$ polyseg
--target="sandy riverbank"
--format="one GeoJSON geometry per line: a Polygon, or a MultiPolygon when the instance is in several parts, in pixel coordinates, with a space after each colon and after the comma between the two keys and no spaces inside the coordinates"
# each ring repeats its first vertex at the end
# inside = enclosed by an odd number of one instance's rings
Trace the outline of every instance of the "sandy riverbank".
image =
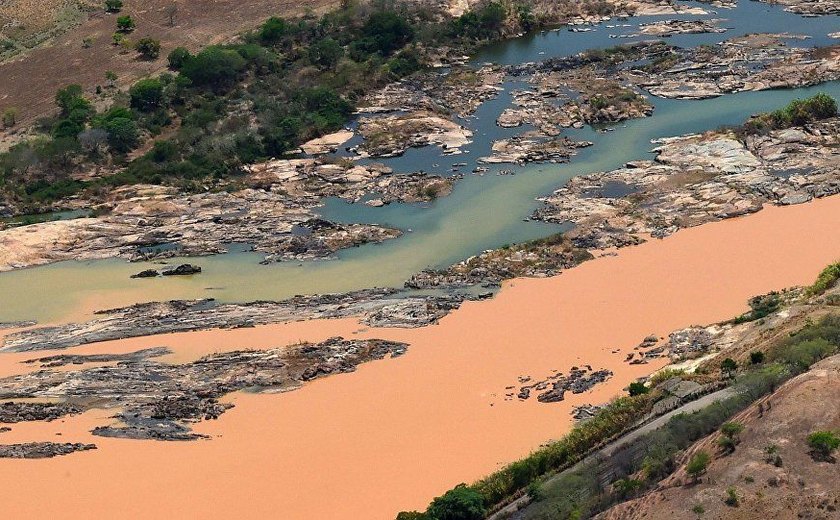
{"type": "MultiPolygon", "coordinates": [[[[0,512],[12,517],[91,518],[211,518],[392,519],[398,510],[424,507],[430,498],[461,481],[471,481],[566,431],[570,424],[569,412],[573,405],[604,402],[635,378],[657,369],[658,364],[627,366],[623,357],[649,333],[664,335],[677,328],[722,320],[745,310],[747,297],[786,286],[809,283],[824,266],[840,257],[840,196],[798,206],[768,209],[753,215],[684,230],[669,238],[622,250],[617,255],[588,262],[551,279],[511,280],[494,300],[468,303],[435,326],[411,330],[365,329],[353,320],[317,321],[240,330],[187,333],[85,346],[72,352],[123,352],[150,346],[170,345],[178,362],[212,351],[277,345],[338,335],[398,340],[412,344],[404,357],[365,364],[355,373],[318,380],[297,391],[280,395],[234,394],[235,407],[213,422],[199,424],[195,430],[213,436],[212,441],[161,443],[92,437],[86,432],[110,413],[96,410],[58,423],[16,425],[0,438],[5,443],[44,440],[97,443],[99,450],[39,461],[0,461],[0,484],[11,499],[1,502],[0,512]],[[505,389],[523,375],[539,378],[583,363],[615,371],[614,378],[590,391],[553,404],[504,400],[505,389]]],[[[20,354],[0,356],[1,374],[19,373],[20,354]]]]}

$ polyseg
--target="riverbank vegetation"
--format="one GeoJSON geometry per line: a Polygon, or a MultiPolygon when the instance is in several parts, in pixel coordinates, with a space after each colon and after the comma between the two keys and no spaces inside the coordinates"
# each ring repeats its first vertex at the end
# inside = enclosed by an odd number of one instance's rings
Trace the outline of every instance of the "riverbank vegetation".
{"type": "Polygon", "coordinates": [[[819,93],[811,97],[803,100],[795,100],[791,102],[784,108],[767,113],[759,114],[753,117],[738,129],[738,133],[743,136],[752,135],[764,135],[773,130],[785,129],[794,126],[801,126],[816,121],[838,116],[838,108],[836,100],[827,94],[819,93]]]}
{"type": "Polygon", "coordinates": [[[36,128],[40,136],[19,144],[0,156],[0,189],[19,211],[40,211],[47,205],[87,189],[91,192],[112,186],[139,183],[167,184],[189,191],[234,187],[246,164],[265,159],[296,153],[301,143],[337,130],[348,122],[360,97],[387,83],[408,76],[435,62],[470,52],[478,45],[565,20],[577,14],[609,10],[607,3],[591,2],[576,6],[572,1],[533,13],[530,0],[491,0],[479,4],[455,19],[437,8],[405,2],[378,0],[371,2],[343,2],[341,8],[318,17],[312,14],[292,19],[273,17],[232,44],[209,46],[194,54],[183,48],[161,49],[150,41],[139,52],[168,55],[171,72],[138,81],[126,94],[107,86],[98,88],[96,99],[74,84],[57,93],[58,115],[41,120],[36,128]]]}
{"type": "MultiPolygon", "coordinates": [[[[737,423],[730,423],[732,416],[764,396],[773,392],[788,379],[809,369],[814,363],[840,352],[840,314],[829,314],[817,320],[807,320],[799,330],[769,345],[760,362],[745,364],[727,380],[731,381],[734,394],[694,413],[676,415],[663,427],[646,434],[622,447],[604,460],[591,461],[557,478],[550,477],[582,460],[590,453],[630,428],[649,413],[654,403],[664,395],[653,386],[652,391],[618,399],[606,406],[592,419],[575,426],[569,434],[471,485],[460,484],[457,488],[459,497],[471,492],[472,510],[476,510],[475,497],[481,496],[480,508],[490,511],[526,492],[533,502],[524,518],[587,518],[617,503],[639,495],[678,469],[679,454],[696,441],[721,428],[722,438],[728,439],[723,453],[731,453],[737,444],[737,423]]],[[[401,519],[440,520],[431,506],[426,512],[403,513],[401,519]]],[[[434,501],[448,503],[452,512],[458,505],[451,490],[434,501]]],[[[447,519],[484,518],[466,511],[446,515],[447,519]]],[[[814,285],[829,288],[834,284],[825,282],[830,266],[814,285]]]]}

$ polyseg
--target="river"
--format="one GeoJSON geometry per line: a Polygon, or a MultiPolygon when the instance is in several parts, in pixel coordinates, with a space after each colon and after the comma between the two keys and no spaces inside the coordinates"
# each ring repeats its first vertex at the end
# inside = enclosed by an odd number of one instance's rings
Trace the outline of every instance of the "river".
{"type": "MultiPolygon", "coordinates": [[[[568,137],[594,141],[594,146],[583,150],[567,164],[511,165],[496,166],[484,175],[465,174],[451,195],[429,204],[394,204],[380,208],[327,199],[320,213],[323,217],[344,222],[373,222],[406,230],[404,237],[340,252],[334,260],[259,265],[262,255],[245,251],[188,260],[204,269],[199,277],[130,280],[130,275],[151,266],[117,259],[85,262],[70,261],[0,274],[0,321],[28,320],[51,321],[78,319],[97,309],[151,300],[209,297],[228,302],[286,298],[298,294],[340,292],[376,286],[399,287],[412,274],[426,267],[444,267],[486,249],[546,236],[563,228],[525,220],[538,205],[536,198],[549,193],[575,175],[615,168],[627,161],[649,157],[651,139],[707,130],[723,125],[738,124],[753,113],[775,109],[791,100],[823,91],[840,98],[840,83],[835,82],[810,88],[733,94],[701,101],[677,101],[650,97],[656,108],[653,117],[620,123],[613,132],[600,133],[589,127],[564,131],[568,137]],[[516,175],[496,175],[500,168],[512,169],[516,175]]],[[[635,41],[640,38],[609,38],[638,30],[638,24],[665,17],[637,17],[625,22],[610,21],[595,26],[592,32],[546,31],[490,46],[475,56],[474,63],[491,62],[507,64],[575,54],[588,48],[599,48],[635,41]],[[633,27],[606,27],[629,24],[633,27]]],[[[721,25],[733,29],[721,34],[678,35],[665,40],[680,46],[709,44],[749,32],[786,32],[810,35],[809,40],[789,40],[789,44],[807,46],[832,44],[827,34],[836,28],[837,17],[807,18],[784,12],[779,6],[743,1],[734,9],[720,9],[703,17],[724,19],[721,25]]],[[[437,148],[410,149],[404,156],[383,161],[397,171],[446,172],[453,162],[466,162],[465,172],[471,171],[477,158],[486,154],[493,140],[523,131],[496,127],[495,117],[510,104],[510,90],[522,85],[508,81],[499,97],[483,104],[473,116],[463,121],[476,135],[462,156],[443,156],[437,148]]],[[[667,17],[690,19],[697,16],[681,15],[667,17]]],[[[712,9],[707,4],[686,4],[712,9]]]]}

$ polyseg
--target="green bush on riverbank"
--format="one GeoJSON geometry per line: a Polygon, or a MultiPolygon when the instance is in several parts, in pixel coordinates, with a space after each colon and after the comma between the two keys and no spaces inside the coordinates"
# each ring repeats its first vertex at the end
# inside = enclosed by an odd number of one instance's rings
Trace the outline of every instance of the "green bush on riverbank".
{"type": "Polygon", "coordinates": [[[830,118],[838,115],[837,101],[826,93],[818,93],[810,98],[792,101],[784,108],[768,113],[756,115],[740,127],[739,131],[746,135],[762,135],[774,130],[789,128],[793,126],[801,126],[816,121],[830,118]]]}

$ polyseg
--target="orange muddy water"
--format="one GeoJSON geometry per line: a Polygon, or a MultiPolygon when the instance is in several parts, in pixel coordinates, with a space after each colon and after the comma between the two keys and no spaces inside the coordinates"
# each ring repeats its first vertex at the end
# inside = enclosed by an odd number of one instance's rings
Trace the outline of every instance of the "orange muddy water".
{"type": "MultiPolygon", "coordinates": [[[[278,346],[301,340],[317,341],[336,335],[393,339],[411,343],[405,356],[364,364],[355,373],[327,377],[285,394],[234,394],[228,398],[237,405],[216,421],[200,423],[195,429],[212,437],[207,441],[173,443],[97,438],[87,432],[94,426],[108,423],[113,412],[97,410],[56,422],[12,425],[12,431],[0,435],[2,443],[42,440],[96,443],[100,449],[47,460],[3,460],[0,464],[0,484],[4,493],[0,513],[11,518],[187,518],[390,519],[400,510],[424,507],[431,498],[461,481],[472,481],[569,430],[572,405],[606,402],[635,378],[656,370],[661,364],[629,366],[622,360],[647,335],[725,319],[745,310],[747,297],[787,286],[810,283],[824,266],[840,257],[840,196],[800,206],[768,209],[751,216],[698,227],[591,261],[551,279],[512,280],[493,300],[467,303],[434,326],[411,330],[366,328],[353,320],[313,321],[240,330],[183,333],[88,345],[71,352],[124,352],[151,346],[169,345],[177,354],[163,359],[181,362],[214,351],[278,346]],[[553,404],[505,399],[506,387],[516,385],[518,376],[542,377],[582,364],[614,370],[614,378],[590,391],[553,404]]],[[[0,355],[0,374],[21,373],[19,361],[35,355],[0,355]]]]}

